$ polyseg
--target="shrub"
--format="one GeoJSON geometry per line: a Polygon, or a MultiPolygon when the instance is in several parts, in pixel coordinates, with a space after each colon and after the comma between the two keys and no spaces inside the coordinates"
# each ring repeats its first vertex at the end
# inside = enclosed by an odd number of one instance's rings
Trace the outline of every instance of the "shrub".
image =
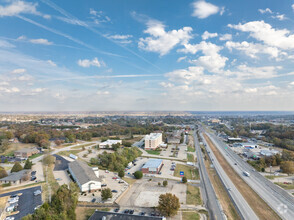
{"type": "Polygon", "coordinates": [[[118,172],[118,176],[121,178],[124,177],[125,174],[123,170],[121,170],[118,172]]]}
{"type": "Polygon", "coordinates": [[[184,183],[187,183],[187,178],[184,176],[182,179],[183,184],[184,183]]]}
{"type": "Polygon", "coordinates": [[[168,184],[168,181],[166,180],[163,181],[163,185],[165,188],[168,184]]]}
{"type": "Polygon", "coordinates": [[[142,171],[136,171],[134,174],[134,175],[136,179],[140,179],[144,176],[143,175],[142,171]]]}
{"type": "Polygon", "coordinates": [[[13,172],[17,172],[23,170],[23,168],[19,162],[15,162],[15,163],[11,170],[11,174],[13,172]]]}

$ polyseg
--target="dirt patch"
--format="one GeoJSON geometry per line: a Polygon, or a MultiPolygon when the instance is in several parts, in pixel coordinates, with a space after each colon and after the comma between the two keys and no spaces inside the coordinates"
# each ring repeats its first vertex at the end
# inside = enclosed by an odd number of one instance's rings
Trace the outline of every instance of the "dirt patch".
{"type": "Polygon", "coordinates": [[[247,202],[254,211],[258,217],[259,219],[263,219],[265,220],[270,219],[274,220],[275,219],[280,219],[280,217],[262,200],[259,196],[234,170],[211,141],[208,137],[208,136],[204,134],[204,137],[212,150],[218,161],[239,191],[246,200],[247,202]]]}

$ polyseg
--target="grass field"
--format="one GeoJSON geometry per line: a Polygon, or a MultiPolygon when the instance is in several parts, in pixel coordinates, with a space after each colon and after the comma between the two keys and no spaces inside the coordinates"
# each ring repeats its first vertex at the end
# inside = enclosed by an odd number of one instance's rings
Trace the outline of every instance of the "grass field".
{"type": "Polygon", "coordinates": [[[29,159],[33,159],[38,157],[44,154],[39,153],[37,154],[35,154],[29,157],[29,159]]]}
{"type": "Polygon", "coordinates": [[[90,143],[86,144],[80,145],[70,148],[73,149],[80,149],[84,147],[90,146],[91,145],[95,145],[93,143],[90,143]]]}
{"type": "Polygon", "coordinates": [[[186,211],[182,212],[182,220],[199,220],[200,218],[199,214],[197,212],[193,211],[186,211]]]}
{"type": "Polygon", "coordinates": [[[9,199],[9,196],[4,196],[6,197],[0,197],[0,210],[4,210],[8,199],[9,199]]]}
{"type": "Polygon", "coordinates": [[[69,150],[67,151],[61,151],[56,154],[63,156],[68,156],[68,158],[70,154],[74,154],[75,155],[83,150],[69,150]]]}
{"type": "Polygon", "coordinates": [[[185,176],[188,178],[186,179],[197,180],[199,179],[199,172],[197,168],[193,168],[193,167],[181,164],[177,164],[174,172],[174,176],[178,177],[182,177],[180,175],[180,171],[184,171],[184,176],[185,176]]]}
{"type": "Polygon", "coordinates": [[[126,177],[121,178],[128,183],[130,185],[131,185],[136,182],[136,179],[134,179],[130,178],[126,177]]]}
{"type": "Polygon", "coordinates": [[[275,184],[287,190],[289,190],[294,189],[294,184],[288,184],[280,183],[276,182],[275,184]]]}
{"type": "Polygon", "coordinates": [[[191,146],[188,146],[188,147],[187,151],[190,152],[195,152],[195,147],[191,146]]]}
{"type": "Polygon", "coordinates": [[[36,144],[32,144],[18,143],[10,143],[10,145],[9,149],[8,149],[4,152],[0,154],[1,155],[10,156],[14,156],[14,151],[25,148],[37,147],[37,145],[36,144]]]}
{"type": "Polygon", "coordinates": [[[193,154],[187,153],[187,161],[190,162],[195,162],[195,159],[193,154]]]}
{"type": "Polygon", "coordinates": [[[146,150],[147,153],[150,154],[156,155],[160,155],[160,151],[150,150],[146,150]]]}
{"type": "Polygon", "coordinates": [[[187,187],[187,192],[186,203],[189,205],[202,205],[201,194],[200,196],[200,191],[199,187],[196,187],[188,184],[187,187]]]}

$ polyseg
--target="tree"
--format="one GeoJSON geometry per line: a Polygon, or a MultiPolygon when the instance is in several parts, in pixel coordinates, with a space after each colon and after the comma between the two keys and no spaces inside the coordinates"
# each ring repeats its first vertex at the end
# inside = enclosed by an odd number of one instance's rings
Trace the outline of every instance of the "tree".
{"type": "Polygon", "coordinates": [[[29,159],[27,159],[24,166],[24,169],[31,169],[33,164],[32,163],[29,159]]]}
{"type": "Polygon", "coordinates": [[[23,168],[19,162],[15,162],[15,163],[11,170],[11,174],[13,172],[17,172],[23,170],[23,168]]]}
{"type": "Polygon", "coordinates": [[[163,185],[165,188],[168,184],[168,181],[166,180],[163,181],[163,185]]]}
{"type": "Polygon", "coordinates": [[[283,161],[285,162],[281,162],[280,168],[282,169],[283,173],[287,173],[289,176],[289,174],[293,174],[294,172],[294,161],[283,161]]]}
{"type": "Polygon", "coordinates": [[[184,183],[187,183],[187,178],[184,176],[182,179],[183,184],[184,183]]]}
{"type": "Polygon", "coordinates": [[[118,172],[118,176],[121,178],[124,177],[125,173],[123,170],[121,170],[118,172]]]}
{"type": "Polygon", "coordinates": [[[163,216],[168,216],[168,217],[176,215],[178,210],[179,210],[180,206],[180,204],[179,200],[175,195],[170,193],[165,193],[167,194],[161,194],[159,198],[159,203],[158,207],[157,207],[160,212],[163,216]]]}
{"type": "Polygon", "coordinates": [[[134,174],[134,175],[136,179],[140,179],[144,176],[143,175],[142,171],[136,171],[134,174]]]}
{"type": "Polygon", "coordinates": [[[112,193],[110,189],[108,188],[104,188],[106,189],[102,189],[101,193],[101,197],[103,201],[108,200],[106,199],[112,198],[112,193]]]}
{"type": "Polygon", "coordinates": [[[158,182],[158,186],[161,186],[161,182],[158,182]]]}
{"type": "Polygon", "coordinates": [[[3,167],[0,167],[0,179],[5,177],[8,176],[8,175],[6,171],[3,167]]]}
{"type": "Polygon", "coordinates": [[[44,156],[43,160],[43,164],[45,165],[49,165],[54,163],[55,161],[55,157],[49,154],[48,154],[44,156]]]}

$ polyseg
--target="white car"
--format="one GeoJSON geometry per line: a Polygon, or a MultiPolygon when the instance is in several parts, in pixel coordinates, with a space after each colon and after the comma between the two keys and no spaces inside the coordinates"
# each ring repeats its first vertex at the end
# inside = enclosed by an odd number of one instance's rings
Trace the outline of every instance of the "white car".
{"type": "Polygon", "coordinates": [[[43,205],[39,205],[35,207],[34,210],[40,209],[39,208],[43,205]]]}
{"type": "Polygon", "coordinates": [[[12,198],[7,201],[10,203],[15,203],[19,201],[19,197],[14,197],[16,198],[12,198]]]}
{"type": "Polygon", "coordinates": [[[34,192],[34,196],[40,195],[42,193],[41,190],[37,190],[34,192]]]}
{"type": "Polygon", "coordinates": [[[14,220],[15,218],[11,216],[9,216],[4,219],[6,220],[14,220]]]}

